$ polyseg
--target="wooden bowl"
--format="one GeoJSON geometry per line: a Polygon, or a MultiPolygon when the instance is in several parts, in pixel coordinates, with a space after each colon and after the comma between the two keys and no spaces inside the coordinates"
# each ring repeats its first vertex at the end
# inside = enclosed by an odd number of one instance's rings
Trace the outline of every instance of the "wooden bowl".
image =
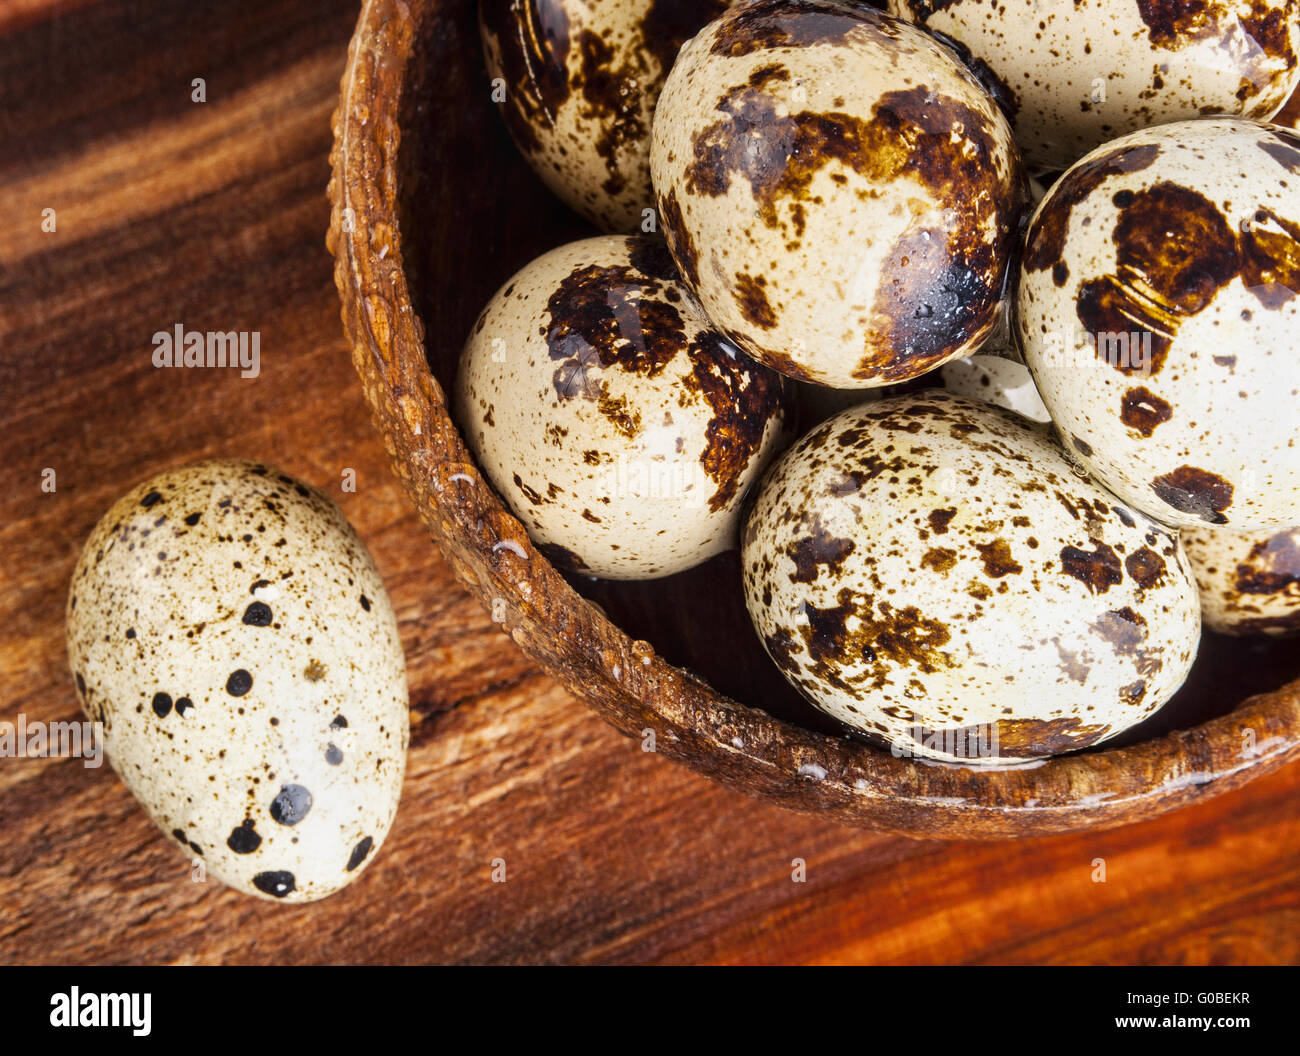
{"type": "Polygon", "coordinates": [[[522,650],[615,726],[634,737],[653,730],[655,750],[735,789],[851,823],[914,836],[959,838],[1034,835],[1127,823],[1227,790],[1300,757],[1300,655],[1295,643],[1206,638],[1187,687],[1156,716],[1101,747],[1019,768],[990,771],[902,759],[852,738],[795,694],[760,647],[744,609],[735,553],[666,580],[629,585],[565,578],[536,549],[475,466],[448,411],[446,396],[464,339],[480,308],[507,277],[542,251],[593,232],[549,195],[515,151],[491,102],[472,0],[366,0],[350,49],[333,130],[330,247],[354,363],[394,466],[417,510],[461,580],[497,614],[522,650]]]}

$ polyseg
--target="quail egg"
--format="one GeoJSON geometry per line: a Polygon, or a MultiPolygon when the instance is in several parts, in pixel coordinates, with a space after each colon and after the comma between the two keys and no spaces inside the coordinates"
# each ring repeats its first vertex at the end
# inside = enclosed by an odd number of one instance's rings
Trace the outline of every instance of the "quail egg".
{"type": "Polygon", "coordinates": [[[1199,640],[1199,607],[1190,569],[1174,535],[1076,473],[1046,429],[1017,416],[934,390],[872,402],[846,411],[808,433],[778,460],[764,480],[742,535],[744,591],[749,614],[770,656],[789,681],[815,705],[856,730],[890,743],[895,753],[977,764],[1016,762],[1098,744],[1147,717],[1167,701],[1188,674],[1199,640]]]}
{"type": "Polygon", "coordinates": [[[907,380],[978,348],[994,329],[1004,302],[1004,279],[1028,189],[1008,123],[997,105],[951,51],[914,26],[861,5],[814,0],[760,0],[729,9],[684,46],[661,94],[652,132],[651,164],[659,217],[682,275],[715,325],[754,358],[792,377],[841,389],[876,387],[907,380]]]}
{"type": "Polygon", "coordinates": [[[1180,535],[1200,588],[1203,618],[1207,627],[1222,634],[1283,636],[1300,633],[1300,527],[1276,532],[1241,533],[1214,529],[1188,529],[1180,535]]]}
{"type": "Polygon", "coordinates": [[[970,0],[889,0],[889,10],[917,22],[961,49],[1013,118],[1016,136],[1031,169],[1063,169],[1107,140],[1145,127],[1207,115],[1229,115],[1267,120],[1279,111],[1300,80],[1300,7],[1295,0],[1077,0],[1045,4],[1038,0],[1007,0],[996,4],[970,0]]]}
{"type": "Polygon", "coordinates": [[[525,527],[536,545],[559,567],[608,579],[647,579],[679,572],[735,546],[740,501],[783,437],[791,395],[783,378],[748,359],[715,331],[682,285],[663,240],[647,236],[603,236],[565,245],[538,258],[509,280],[481,313],[463,353],[456,389],[457,419],[479,466],[525,527]]]}
{"type": "Polygon", "coordinates": [[[156,823],[189,857],[201,859],[206,872],[247,894],[280,902],[317,900],[350,883],[374,858],[397,812],[408,739],[408,697],[403,654],[393,611],[370,555],[338,508],[326,496],[269,467],[249,462],[212,461],[167,470],[130,489],[93,529],[76,566],[67,606],[68,657],[84,711],[103,726],[106,753],[115,771],[156,823]]]}
{"type": "Polygon", "coordinates": [[[649,131],[658,93],[682,43],[727,7],[722,0],[480,0],[480,29],[493,92],[517,147],[549,188],[576,211],[606,231],[631,232],[646,229],[654,214],[649,171],[649,131]]]}
{"type": "Polygon", "coordinates": [[[1107,488],[1148,515],[1176,527],[1216,525],[1242,530],[1290,527],[1300,522],[1300,459],[1295,410],[1300,392],[1300,359],[1293,353],[1300,309],[1300,141],[1294,132],[1241,119],[1214,118],[1166,125],[1125,136],[1088,156],[1055,183],[1030,223],[1015,312],[1020,347],[1061,435],[1107,488]]]}
{"type": "Polygon", "coordinates": [[[942,367],[940,373],[945,389],[958,395],[1013,411],[1039,423],[1048,423],[1050,418],[1027,367],[1014,359],[1009,351],[986,348],[980,354],[951,361],[942,367]]]}

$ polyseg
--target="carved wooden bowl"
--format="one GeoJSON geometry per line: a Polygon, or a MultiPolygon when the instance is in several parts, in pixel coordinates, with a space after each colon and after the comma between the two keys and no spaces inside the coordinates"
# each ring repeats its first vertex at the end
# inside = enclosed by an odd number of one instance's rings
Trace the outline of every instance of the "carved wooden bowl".
{"type": "Polygon", "coordinates": [[[593,232],[551,196],[517,155],[495,110],[482,62],[473,0],[366,0],[350,49],[333,133],[330,246],[354,363],[394,466],[419,514],[462,581],[503,619],[515,642],[550,674],[619,729],[637,737],[654,730],[656,750],[735,789],[855,824],[921,837],[1013,837],[1123,824],[1226,791],[1300,757],[1300,646],[1294,642],[1234,640],[1207,635],[1187,687],[1149,721],[1098,748],[1019,768],[990,771],[904,759],[852,738],[796,695],[764,653],[745,614],[735,553],[664,581],[628,584],[566,578],[548,563],[476,468],[448,412],[446,396],[463,342],[480,308],[509,275],[546,249],[593,232]]]}

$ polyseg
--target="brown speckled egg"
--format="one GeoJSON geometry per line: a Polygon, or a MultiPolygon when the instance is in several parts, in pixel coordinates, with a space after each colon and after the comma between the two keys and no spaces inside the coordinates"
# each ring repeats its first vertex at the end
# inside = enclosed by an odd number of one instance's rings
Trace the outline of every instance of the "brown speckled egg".
{"type": "Polygon", "coordinates": [[[650,125],[659,91],[682,43],[727,7],[721,0],[480,0],[480,27],[489,74],[508,129],[524,157],[553,192],[584,217],[607,231],[637,232],[654,212],[649,169],[650,125]]]}
{"type": "Polygon", "coordinates": [[[603,236],[565,245],[535,260],[507,282],[482,312],[464,349],[456,387],[457,419],[478,464],[544,553],[561,568],[610,579],[648,579],[681,571],[734,546],[740,502],[781,441],[790,396],[784,379],[747,358],[713,330],[682,284],[663,241],[649,236],[603,236]]]}
{"type": "Polygon", "coordinates": [[[403,653],[392,608],[369,553],[337,507],[324,495],[275,470],[252,462],[210,461],[164,471],[128,491],[93,529],[74,572],[67,608],[68,657],[85,713],[104,728],[106,754],[115,771],[162,830],[213,876],[247,894],[287,903],[317,900],[348,884],[376,856],[397,811],[408,740],[408,697],[403,653]]]}
{"type": "Polygon", "coordinates": [[[977,348],[996,327],[1008,261],[1026,194],[1026,182],[1009,126],[996,104],[950,50],[913,26],[863,6],[816,0],[760,0],[731,9],[684,46],[662,93],[654,122],[651,162],[659,214],[675,260],[714,324],[758,360],[790,376],[842,389],[875,387],[909,379],[977,348]]]}
{"type": "Polygon", "coordinates": [[[1221,525],[1244,531],[1300,524],[1300,456],[1295,414],[1300,396],[1300,359],[1293,350],[1300,317],[1300,138],[1292,132],[1240,119],[1213,118],[1162,126],[1125,136],[1089,156],[1055,182],[1030,223],[1016,306],[1018,342],[1062,437],[1107,488],[1148,515],[1173,526],[1221,525]]]}
{"type": "Polygon", "coordinates": [[[1200,588],[1203,618],[1207,627],[1221,634],[1282,636],[1300,634],[1300,527],[1286,530],[1244,533],[1212,529],[1190,529],[1180,535],[1200,588]]]}
{"type": "Polygon", "coordinates": [[[856,730],[889,742],[898,753],[982,764],[1028,760],[1099,743],[1153,714],[1185,680],[1199,642],[1199,608],[1190,570],[1173,534],[1077,474],[1047,430],[1022,418],[942,391],[927,391],[858,406],[824,423],[795,443],[766,476],[743,532],[742,555],[746,606],[767,651],[789,681],[814,704],[856,730]]]}
{"type": "Polygon", "coordinates": [[[1300,7],[1295,0],[1064,0],[1006,0],[997,4],[973,0],[889,0],[890,11],[913,19],[967,52],[970,61],[1013,117],[1016,136],[1031,169],[1063,169],[1107,140],[1145,127],[1212,114],[1268,119],[1280,110],[1300,79],[1300,7]]]}

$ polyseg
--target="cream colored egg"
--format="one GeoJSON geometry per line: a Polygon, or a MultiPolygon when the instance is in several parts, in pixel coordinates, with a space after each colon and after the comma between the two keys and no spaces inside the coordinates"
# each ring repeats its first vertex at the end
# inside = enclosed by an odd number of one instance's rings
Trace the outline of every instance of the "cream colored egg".
{"type": "Polygon", "coordinates": [[[580,214],[607,231],[628,232],[650,230],[643,226],[654,213],[649,171],[649,131],[658,93],[682,43],[727,7],[721,0],[480,0],[480,27],[493,95],[522,154],[551,190],[580,214]]]}
{"type": "Polygon", "coordinates": [[[132,488],[103,518],[89,537],[74,572],[67,608],[68,655],[84,711],[103,727],[108,761],[155,822],[192,859],[201,859],[208,874],[246,893],[278,902],[307,902],[326,896],[349,883],[375,858],[397,811],[408,740],[408,697],[403,653],[392,608],[370,556],[337,507],[322,494],[269,467],[249,462],[212,461],[167,470],[132,488]]]}
{"type": "Polygon", "coordinates": [[[1035,170],[1061,170],[1110,139],[1150,126],[1213,114],[1268,119],[1279,111],[1300,80],[1300,7],[1295,0],[1088,0],[1006,0],[997,4],[971,0],[888,0],[890,10],[948,38],[969,52],[969,59],[1014,118],[1015,132],[1028,164],[1035,170]]]}
{"type": "Polygon", "coordinates": [[[527,529],[536,546],[560,567],[609,579],[647,579],[682,571],[734,546],[739,506],[750,484],[777,449],[787,416],[788,386],[780,376],[754,363],[714,332],[684,287],[662,240],[646,236],[604,236],[569,244],[539,257],[508,281],[482,312],[465,347],[456,386],[457,419],[479,466],[527,529]]]}
{"type": "Polygon", "coordinates": [[[1248,533],[1196,528],[1180,534],[1200,588],[1203,618],[1207,627],[1222,634],[1283,636],[1300,633],[1300,527],[1285,530],[1248,533]]]}
{"type": "Polygon", "coordinates": [[[1212,119],[1161,126],[1122,138],[1090,155],[1058,180],[1030,223],[1016,306],[1019,345],[1063,438],[1105,486],[1148,515],[1174,526],[1220,525],[1243,531],[1300,524],[1300,462],[1296,410],[1300,396],[1300,359],[1293,350],[1300,317],[1300,138],[1292,132],[1239,119],[1212,119]]]}
{"type": "Polygon", "coordinates": [[[684,46],[661,95],[652,133],[651,165],[660,219],[677,263],[714,324],[758,360],[795,378],[843,389],[876,387],[910,379],[980,346],[999,321],[1007,266],[1027,192],[1019,156],[1002,112],[951,51],[909,24],[862,6],[818,0],[760,0],[731,9],[684,46]]]}
{"type": "Polygon", "coordinates": [[[857,730],[890,742],[896,753],[983,764],[1033,759],[1102,742],[1154,713],[1184,682],[1199,642],[1199,608],[1190,570],[1173,534],[1131,509],[1074,470],[1045,428],[943,391],[926,391],[851,408],[805,435],[777,462],[764,481],[743,532],[742,559],[747,608],[767,651],[788,680],[815,705],[857,730]]]}
{"type": "Polygon", "coordinates": [[[955,394],[1013,411],[1036,422],[1045,423],[1050,422],[1050,416],[1039,395],[1031,374],[1025,365],[994,350],[986,348],[981,354],[952,361],[942,367],[940,373],[946,390],[955,394]]]}

